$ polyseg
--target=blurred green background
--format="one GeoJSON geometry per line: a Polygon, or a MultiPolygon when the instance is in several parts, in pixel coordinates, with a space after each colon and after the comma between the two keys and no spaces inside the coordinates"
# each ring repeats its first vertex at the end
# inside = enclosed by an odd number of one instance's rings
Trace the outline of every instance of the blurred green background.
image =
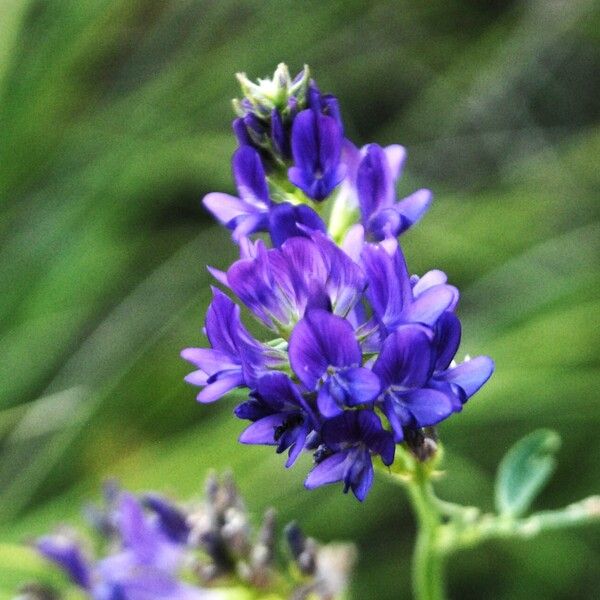
{"type": "MultiPolygon", "coordinates": [[[[370,141],[404,143],[410,154],[402,192],[426,185],[436,192],[435,205],[420,225],[402,239],[412,272],[443,268],[462,291],[461,315],[465,333],[461,353],[493,355],[498,365],[494,378],[465,410],[439,428],[447,450],[447,476],[438,484],[442,497],[491,509],[494,468],[511,443],[537,426],[556,428],[564,438],[557,474],[535,507],[556,508],[599,490],[599,300],[600,4],[584,0],[376,2],[141,0],[1,0],[0,13],[0,541],[17,542],[50,530],[59,521],[78,522],[81,502],[96,498],[102,478],[113,474],[134,490],[158,489],[188,496],[197,493],[208,468],[232,468],[253,509],[276,505],[283,521],[297,517],[316,538],[355,540],[362,554],[351,594],[359,600],[409,598],[409,562],[415,527],[404,495],[387,481],[379,480],[363,506],[334,487],[308,492],[301,489],[309,459],[288,472],[270,449],[243,447],[235,441],[244,424],[232,418],[233,399],[208,407],[195,404],[195,391],[181,381],[188,368],[177,355],[182,347],[197,344],[209,293],[206,263],[224,268],[236,254],[226,232],[215,226],[198,201],[209,190],[233,191],[229,161],[234,146],[229,99],[238,95],[234,72],[266,77],[283,60],[295,71],[308,62],[321,87],[339,95],[348,134],[359,146],[370,141]]],[[[532,542],[495,542],[452,558],[449,582],[451,598],[598,598],[600,549],[597,529],[547,534],[532,542]]],[[[0,563],[0,599],[27,578],[15,559],[0,563]]]]}

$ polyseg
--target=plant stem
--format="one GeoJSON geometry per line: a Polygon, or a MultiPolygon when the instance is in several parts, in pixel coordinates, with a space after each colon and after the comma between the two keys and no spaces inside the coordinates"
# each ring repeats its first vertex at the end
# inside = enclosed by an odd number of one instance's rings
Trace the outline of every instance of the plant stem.
{"type": "Polygon", "coordinates": [[[441,516],[435,504],[431,484],[423,470],[417,467],[413,477],[406,483],[418,523],[418,530],[413,559],[412,571],[413,575],[413,588],[415,600],[443,600],[445,596],[444,588],[443,557],[438,548],[437,541],[438,528],[441,524],[441,516]]]}

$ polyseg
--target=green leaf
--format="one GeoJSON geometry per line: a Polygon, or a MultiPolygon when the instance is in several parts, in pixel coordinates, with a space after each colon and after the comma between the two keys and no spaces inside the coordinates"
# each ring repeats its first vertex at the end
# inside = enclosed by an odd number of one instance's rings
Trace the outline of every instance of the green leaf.
{"type": "Polygon", "coordinates": [[[507,453],[499,465],[496,483],[496,506],[499,513],[516,517],[523,515],[528,509],[535,498],[555,470],[556,464],[554,455],[559,448],[561,441],[559,435],[552,430],[540,429],[526,436],[517,442],[507,453]]]}

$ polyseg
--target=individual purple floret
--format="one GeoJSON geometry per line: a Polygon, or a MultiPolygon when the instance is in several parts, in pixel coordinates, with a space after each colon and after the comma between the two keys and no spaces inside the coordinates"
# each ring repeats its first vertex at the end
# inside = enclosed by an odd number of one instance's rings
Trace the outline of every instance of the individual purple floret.
{"type": "Polygon", "coordinates": [[[360,207],[361,220],[369,237],[378,242],[390,236],[395,237],[403,233],[422,218],[428,209],[432,199],[432,191],[425,189],[417,190],[404,199],[397,201],[396,186],[406,160],[406,151],[401,145],[393,145],[383,148],[377,144],[369,144],[360,150],[346,139],[343,149],[343,161],[347,168],[347,175],[343,191],[349,204],[356,203],[360,207]]]}
{"type": "Polygon", "coordinates": [[[384,430],[377,415],[369,409],[360,411],[348,411],[325,422],[321,434],[324,446],[317,454],[317,464],[310,473],[305,482],[306,487],[310,489],[326,484],[344,481],[344,493],[351,489],[358,500],[363,501],[372,485],[374,474],[372,462],[372,454],[379,455],[384,465],[391,465],[394,459],[395,447],[393,438],[390,432],[384,430]]]}
{"type": "Polygon", "coordinates": [[[235,197],[225,193],[215,192],[207,194],[203,200],[204,205],[224,226],[233,231],[232,237],[238,243],[244,237],[258,232],[269,231],[275,247],[281,245],[288,237],[308,235],[303,228],[325,231],[325,225],[312,208],[303,205],[294,206],[287,202],[273,203],[270,197],[266,176],[261,160],[256,150],[249,146],[243,146],[234,153],[232,160],[232,168],[239,196],[235,197]]]}
{"type": "Polygon", "coordinates": [[[252,386],[261,372],[265,371],[269,364],[275,361],[268,356],[268,349],[252,337],[241,322],[239,307],[218,289],[213,288],[213,299],[207,312],[205,331],[212,348],[188,348],[182,351],[181,356],[198,368],[185,378],[188,383],[204,387],[197,397],[198,402],[213,402],[231,390],[242,385],[252,386]]]}
{"type": "Polygon", "coordinates": [[[362,353],[351,324],[347,320],[321,309],[312,309],[294,328],[289,343],[289,354],[290,364],[295,374],[308,391],[318,391],[317,400],[318,409],[323,417],[332,417],[342,412],[345,407],[352,407],[370,403],[376,398],[380,390],[379,378],[369,369],[362,367],[362,353]]]}
{"type": "Polygon", "coordinates": [[[277,452],[281,453],[289,449],[289,456],[285,466],[289,467],[293,464],[304,448],[308,434],[318,425],[312,410],[289,377],[282,373],[270,373],[262,377],[258,382],[256,391],[251,394],[251,398],[237,407],[234,414],[242,419],[247,419],[254,422],[240,435],[240,442],[248,444],[260,444],[277,446],[277,452]]]}
{"type": "Polygon", "coordinates": [[[248,257],[236,261],[227,271],[225,282],[237,296],[261,322],[274,331],[289,330],[304,314],[308,306],[326,308],[339,315],[345,315],[360,298],[366,284],[366,280],[363,271],[324,235],[317,232],[310,237],[291,237],[279,248],[268,250],[260,239],[252,248],[248,257]]]}
{"type": "Polygon", "coordinates": [[[237,241],[243,236],[259,231],[266,231],[268,227],[268,215],[271,204],[265,173],[258,152],[249,146],[243,146],[234,153],[232,160],[232,169],[238,192],[240,197],[235,197],[225,193],[215,192],[207,194],[203,200],[205,207],[224,225],[233,231],[233,238],[237,241]]]}
{"type": "Polygon", "coordinates": [[[295,165],[288,170],[289,181],[298,187],[310,198],[317,201],[325,199],[343,180],[345,173],[345,167],[340,161],[341,150],[343,137],[342,129],[336,119],[311,109],[306,109],[295,118],[292,130],[292,153],[295,165]]]}

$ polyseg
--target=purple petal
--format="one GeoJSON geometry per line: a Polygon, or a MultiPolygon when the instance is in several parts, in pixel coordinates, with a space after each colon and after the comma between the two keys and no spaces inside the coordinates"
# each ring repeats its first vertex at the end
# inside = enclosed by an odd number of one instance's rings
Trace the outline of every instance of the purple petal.
{"type": "Polygon", "coordinates": [[[393,207],[389,208],[383,209],[373,215],[369,220],[367,224],[368,229],[374,239],[380,241],[390,236],[395,237],[402,231],[408,228],[408,223],[402,215],[393,207]]]}
{"type": "Polygon", "coordinates": [[[337,374],[337,378],[342,382],[346,395],[346,404],[349,406],[355,406],[372,402],[378,395],[381,389],[381,384],[377,375],[370,370],[363,367],[352,367],[354,368],[344,369],[337,374]]]}
{"type": "Polygon", "coordinates": [[[342,141],[342,133],[339,125],[333,117],[329,117],[308,109],[299,113],[294,120],[292,131],[292,150],[295,166],[288,170],[288,177],[291,182],[302,190],[310,197],[316,200],[322,200],[340,183],[345,174],[345,166],[340,164],[340,157],[342,141]]]}
{"type": "Polygon", "coordinates": [[[195,386],[203,386],[207,385],[209,377],[210,377],[205,371],[201,370],[197,370],[190,373],[183,378],[185,382],[195,386]]]}
{"type": "Polygon", "coordinates": [[[124,547],[132,549],[141,559],[150,559],[155,553],[160,540],[156,532],[151,529],[146,520],[142,506],[135,496],[129,493],[123,492],[120,497],[120,501],[117,513],[117,522],[121,537],[122,542],[124,547]]]}
{"type": "MultiPolygon", "coordinates": [[[[342,145],[342,130],[335,118],[323,115],[318,115],[317,120],[319,143],[319,163],[324,174],[328,172],[333,173],[339,165],[342,145]]],[[[341,177],[333,186],[337,185],[341,180],[341,177]]],[[[345,167],[342,176],[345,175],[345,167]]]]}
{"type": "Polygon", "coordinates": [[[232,235],[232,239],[239,244],[242,239],[254,233],[261,231],[267,231],[269,219],[267,210],[253,214],[249,214],[235,221],[235,223],[232,235]]]}
{"type": "Polygon", "coordinates": [[[56,564],[66,573],[73,583],[87,590],[91,588],[91,570],[81,550],[74,540],[68,538],[62,535],[56,535],[54,536],[47,536],[37,540],[36,547],[42,556],[56,564]]]}
{"type": "Polygon", "coordinates": [[[447,310],[455,304],[458,294],[458,290],[454,287],[446,284],[442,284],[427,289],[418,296],[402,313],[402,318],[405,322],[420,323],[428,325],[434,325],[438,318],[447,310]]]}
{"type": "Polygon", "coordinates": [[[320,486],[341,481],[344,477],[346,466],[345,462],[347,457],[347,451],[342,451],[334,454],[316,465],[309,474],[305,481],[305,487],[309,489],[313,489],[320,486]]]}
{"type": "Polygon", "coordinates": [[[226,273],[220,270],[210,266],[207,266],[207,269],[212,276],[220,283],[225,287],[229,287],[226,273]]]}
{"type": "Polygon", "coordinates": [[[362,269],[333,242],[325,235],[320,232],[314,232],[311,237],[318,248],[325,266],[326,280],[326,287],[332,302],[333,312],[344,317],[348,312],[358,301],[366,285],[366,279],[362,269]]]}
{"type": "Polygon", "coordinates": [[[361,361],[362,355],[352,327],[349,322],[342,318],[331,314],[321,309],[313,309],[295,327],[290,337],[288,350],[291,367],[302,383],[310,390],[315,390],[318,381],[325,372],[329,366],[340,367],[346,367],[358,365],[361,361]]]}
{"type": "Polygon", "coordinates": [[[172,503],[159,495],[150,493],[144,495],[143,502],[146,507],[151,510],[157,515],[159,524],[161,529],[170,540],[175,543],[186,544],[188,539],[190,528],[187,523],[187,518],[185,513],[172,503]]]}
{"type": "Polygon", "coordinates": [[[436,350],[436,354],[435,371],[445,370],[453,359],[458,349],[461,338],[461,324],[458,318],[452,312],[445,311],[438,320],[436,325],[434,343],[436,350]]]}
{"type": "Polygon", "coordinates": [[[362,259],[369,284],[366,293],[370,303],[377,318],[388,327],[395,327],[402,316],[411,303],[412,297],[411,287],[405,260],[400,248],[396,244],[394,252],[391,256],[382,245],[366,244],[363,250],[362,259]]]}
{"type": "MultiPolygon", "coordinates": [[[[319,153],[316,118],[317,119],[315,112],[307,109],[300,112],[294,120],[292,131],[292,152],[294,159],[294,163],[299,170],[310,173],[314,173],[319,166],[319,153]]],[[[291,181],[296,185],[295,181],[291,181]]]]}
{"type": "Polygon", "coordinates": [[[224,370],[235,369],[239,367],[239,363],[234,362],[229,354],[217,350],[205,348],[186,348],[181,353],[181,357],[194,365],[209,375],[224,370]]]}
{"type": "Polygon", "coordinates": [[[407,156],[406,150],[403,146],[395,144],[396,145],[391,145],[384,148],[385,155],[389,166],[391,176],[393,181],[397,180],[400,175],[405,163],[407,156]]]}
{"type": "Polygon", "coordinates": [[[347,232],[341,246],[344,253],[357,263],[360,261],[360,257],[362,253],[365,242],[364,235],[364,227],[359,224],[354,224],[347,232]]]}
{"type": "Polygon", "coordinates": [[[287,202],[283,202],[273,207],[269,213],[269,231],[274,246],[279,247],[289,238],[297,236],[304,237],[308,237],[306,230],[298,226],[300,225],[311,230],[325,231],[326,227],[322,220],[313,209],[305,205],[293,206],[287,202]]]}
{"type": "Polygon", "coordinates": [[[283,125],[281,116],[278,110],[274,108],[271,114],[271,138],[276,152],[280,154],[284,158],[289,158],[290,156],[289,140],[283,125]]]}
{"type": "Polygon", "coordinates": [[[264,208],[269,207],[270,201],[266,178],[263,166],[258,152],[249,146],[241,146],[234,154],[232,160],[232,167],[239,194],[242,200],[249,204],[264,208]]]}
{"type": "Polygon", "coordinates": [[[219,222],[226,226],[240,218],[258,211],[257,207],[250,205],[238,198],[225,193],[213,192],[208,194],[204,197],[202,202],[206,209],[210,211],[219,222]]]}
{"type": "Polygon", "coordinates": [[[410,392],[402,397],[402,401],[415,418],[417,427],[422,427],[433,426],[449,416],[453,411],[453,403],[452,399],[442,392],[438,390],[428,388],[424,388],[410,392]]]}
{"type": "Polygon", "coordinates": [[[243,118],[239,117],[234,119],[232,123],[232,128],[240,146],[247,145],[252,146],[252,141],[247,131],[245,123],[243,118]]]}
{"type": "Polygon", "coordinates": [[[447,283],[447,276],[442,270],[432,270],[425,273],[422,277],[421,276],[413,287],[413,293],[415,298],[428,289],[434,286],[447,283]]]}
{"type": "Polygon", "coordinates": [[[373,412],[368,410],[359,411],[358,422],[362,440],[372,452],[380,455],[384,464],[389,466],[394,461],[395,445],[393,437],[391,433],[383,429],[379,417],[373,412]]]}
{"type": "Polygon", "coordinates": [[[238,352],[235,340],[237,336],[236,329],[240,322],[239,309],[225,294],[216,288],[212,288],[213,294],[213,299],[207,311],[205,327],[206,327],[206,333],[212,348],[234,357],[238,352]]]}
{"type": "Polygon", "coordinates": [[[337,398],[332,392],[332,386],[333,382],[329,379],[319,390],[317,400],[317,405],[320,413],[326,418],[333,417],[342,413],[343,411],[343,398],[337,398]]]}
{"type": "Polygon", "coordinates": [[[420,189],[399,202],[395,206],[396,210],[403,216],[407,224],[405,230],[417,222],[418,222],[429,208],[433,196],[431,191],[426,189],[420,189]]]}
{"type": "Polygon", "coordinates": [[[374,471],[371,458],[367,457],[358,477],[358,479],[352,482],[351,487],[356,498],[361,502],[363,502],[372,486],[374,478],[374,471]]]}
{"type": "Polygon", "coordinates": [[[258,393],[273,410],[279,410],[283,409],[292,410],[299,408],[302,409],[312,416],[312,411],[298,390],[296,384],[293,383],[288,376],[282,373],[275,372],[265,374],[258,380],[257,387],[258,393]]]}
{"type": "Polygon", "coordinates": [[[403,424],[409,424],[411,420],[411,416],[406,409],[406,408],[396,402],[392,396],[388,394],[385,397],[382,407],[382,409],[389,422],[393,432],[395,443],[400,443],[404,440],[403,424]]]}
{"type": "Polygon", "coordinates": [[[296,434],[296,440],[290,447],[288,458],[285,465],[287,469],[292,466],[300,455],[304,449],[307,437],[309,430],[308,426],[305,422],[302,426],[298,427],[296,434]]]}
{"type": "Polygon", "coordinates": [[[417,325],[402,325],[393,333],[388,336],[384,342],[381,352],[373,367],[373,371],[378,375],[384,388],[394,385],[406,388],[417,388],[425,384],[429,377],[432,364],[432,340],[433,334],[430,329],[417,325]]]}
{"type": "Polygon", "coordinates": [[[246,444],[277,445],[275,438],[275,429],[281,425],[285,419],[285,413],[277,413],[263,418],[248,426],[242,433],[239,438],[239,442],[246,444]]]}
{"type": "Polygon", "coordinates": [[[233,389],[244,384],[244,378],[241,370],[230,374],[209,384],[197,395],[196,400],[202,403],[209,403],[214,402],[233,389]]]}
{"type": "Polygon", "coordinates": [[[447,371],[439,376],[441,380],[458,385],[465,393],[467,399],[478,391],[491,376],[494,370],[494,363],[492,359],[486,356],[480,356],[462,363],[456,367],[447,371]]]}
{"type": "Polygon", "coordinates": [[[369,144],[358,168],[356,184],[363,222],[367,222],[372,215],[384,208],[390,207],[393,200],[394,193],[390,170],[383,148],[376,144],[369,144]]]}

